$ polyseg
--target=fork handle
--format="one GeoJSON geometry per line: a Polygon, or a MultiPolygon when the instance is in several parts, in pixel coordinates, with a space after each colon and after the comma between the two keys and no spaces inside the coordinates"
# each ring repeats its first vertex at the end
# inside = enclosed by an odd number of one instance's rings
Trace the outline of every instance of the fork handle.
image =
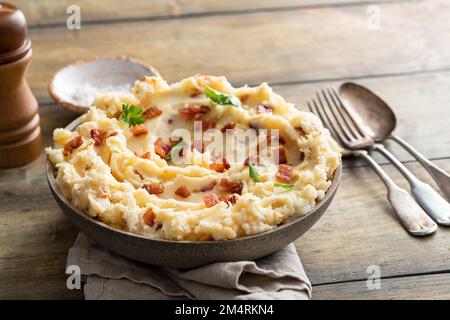
{"type": "Polygon", "coordinates": [[[424,236],[432,234],[436,231],[437,227],[436,223],[431,219],[415,201],[406,190],[399,187],[375,161],[366,151],[360,151],[356,153],[368,162],[368,163],[374,170],[382,180],[386,186],[388,191],[387,197],[396,214],[404,228],[411,234],[415,236],[424,236]]]}
{"type": "Polygon", "coordinates": [[[428,171],[435,181],[443,193],[447,201],[450,201],[450,175],[436,165],[420,153],[408,143],[398,136],[393,134],[389,138],[395,141],[400,145],[418,160],[422,165],[428,171]]]}
{"type": "Polygon", "coordinates": [[[373,149],[383,154],[405,177],[408,181],[411,187],[411,192],[416,200],[427,213],[439,224],[447,226],[450,226],[450,204],[442,197],[428,184],[420,180],[408,169],[390,152],[381,144],[374,144],[373,149]]]}

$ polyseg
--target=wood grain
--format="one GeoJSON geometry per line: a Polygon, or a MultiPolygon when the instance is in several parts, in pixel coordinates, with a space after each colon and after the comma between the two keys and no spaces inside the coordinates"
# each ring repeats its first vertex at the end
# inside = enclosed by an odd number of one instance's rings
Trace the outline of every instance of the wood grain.
{"type": "MultiPolygon", "coordinates": [[[[367,4],[368,0],[347,0],[343,2],[338,0],[280,0],[276,1],[266,0],[249,0],[245,1],[237,0],[218,1],[200,0],[154,0],[150,2],[147,0],[136,0],[128,2],[124,6],[124,2],[119,0],[110,0],[106,3],[99,4],[98,2],[90,0],[79,0],[75,2],[70,0],[41,0],[37,1],[21,0],[10,1],[23,10],[29,22],[32,26],[54,24],[64,24],[68,15],[66,11],[70,5],[75,4],[80,7],[82,15],[82,22],[103,21],[110,21],[120,19],[132,19],[147,18],[176,17],[185,15],[234,12],[250,10],[271,9],[283,9],[299,7],[331,5],[348,5],[367,4]]],[[[370,4],[377,3],[388,2],[392,0],[371,0],[370,4]]]]}
{"type": "Polygon", "coordinates": [[[99,55],[127,55],[135,57],[154,65],[168,81],[172,82],[197,73],[225,75],[236,85],[247,83],[254,84],[262,82],[279,83],[390,73],[397,73],[450,67],[450,27],[448,23],[450,4],[446,1],[437,0],[422,2],[387,3],[380,6],[383,17],[381,30],[369,30],[366,25],[367,15],[363,7],[341,7],[306,9],[211,16],[181,19],[84,26],[80,31],[68,30],[64,27],[46,28],[32,31],[34,59],[28,74],[29,83],[40,102],[49,102],[47,87],[52,75],[61,67],[77,59],[99,55]]]}
{"type": "Polygon", "coordinates": [[[389,299],[401,300],[416,299],[441,299],[450,300],[450,273],[444,273],[442,274],[417,276],[409,277],[386,279],[382,279],[380,289],[370,290],[367,288],[366,281],[361,281],[335,284],[314,286],[312,295],[314,300],[326,300],[337,299],[341,300],[352,299],[389,299]]]}

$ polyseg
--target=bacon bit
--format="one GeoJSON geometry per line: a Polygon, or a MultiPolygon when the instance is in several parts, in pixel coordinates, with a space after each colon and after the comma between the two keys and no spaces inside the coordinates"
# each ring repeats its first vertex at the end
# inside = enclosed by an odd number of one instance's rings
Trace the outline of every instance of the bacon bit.
{"type": "Polygon", "coordinates": [[[81,136],[79,135],[72,139],[64,145],[64,153],[62,153],[66,156],[74,150],[81,146],[83,144],[83,140],[81,136]]]}
{"type": "Polygon", "coordinates": [[[151,184],[144,184],[143,187],[149,194],[160,194],[164,192],[164,188],[163,184],[157,183],[153,183],[151,184]]]}
{"type": "Polygon", "coordinates": [[[144,213],[143,217],[144,223],[150,226],[151,228],[154,225],[156,217],[152,209],[150,208],[144,213]]]}
{"type": "Polygon", "coordinates": [[[277,175],[276,173],[276,178],[279,182],[286,183],[292,183],[292,179],[293,175],[294,174],[293,169],[291,166],[283,164],[281,164],[280,166],[279,164],[277,175]]]}
{"type": "Polygon", "coordinates": [[[147,134],[148,131],[145,125],[141,124],[142,125],[137,125],[131,128],[131,131],[132,135],[136,137],[142,135],[147,134]]]}
{"type": "Polygon", "coordinates": [[[180,186],[180,187],[176,189],[175,194],[184,198],[188,198],[191,194],[191,193],[186,186],[180,186]]]}
{"type": "Polygon", "coordinates": [[[149,151],[148,151],[144,153],[139,156],[137,156],[143,159],[151,159],[151,155],[149,151]]]}
{"type": "Polygon", "coordinates": [[[91,137],[94,141],[95,145],[98,146],[102,144],[104,139],[106,135],[106,131],[102,129],[92,129],[90,132],[91,137]]]}
{"type": "Polygon", "coordinates": [[[234,194],[232,195],[224,195],[219,197],[219,200],[224,202],[228,205],[232,205],[236,204],[237,198],[238,197],[234,194]]]}
{"type": "Polygon", "coordinates": [[[217,185],[217,181],[216,180],[212,180],[198,189],[197,190],[197,191],[202,192],[210,191],[211,190],[217,185]]]}
{"type": "Polygon", "coordinates": [[[209,165],[209,167],[210,169],[221,173],[230,168],[230,164],[228,162],[224,157],[222,160],[222,162],[213,163],[209,165]]]}
{"type": "Polygon", "coordinates": [[[133,172],[140,177],[141,180],[144,180],[144,176],[136,169],[134,169],[133,172]]]}
{"type": "Polygon", "coordinates": [[[157,154],[163,159],[167,158],[167,157],[171,150],[171,145],[164,143],[161,137],[159,137],[154,144],[155,152],[157,154]]]}
{"type": "Polygon", "coordinates": [[[170,126],[173,122],[173,118],[172,120],[171,118],[167,120],[167,122],[170,126]]]}
{"type": "Polygon", "coordinates": [[[244,166],[248,166],[249,164],[250,163],[254,165],[259,163],[260,161],[260,159],[259,155],[258,156],[254,157],[256,156],[251,156],[247,158],[244,162],[244,166]]]}
{"type": "Polygon", "coordinates": [[[113,116],[114,118],[119,119],[121,117],[122,111],[121,112],[120,110],[116,112],[113,116]]]}
{"type": "Polygon", "coordinates": [[[259,104],[257,107],[257,114],[270,113],[272,113],[273,109],[272,107],[265,104],[259,104]]]}
{"type": "Polygon", "coordinates": [[[192,93],[191,92],[190,97],[194,98],[199,96],[200,94],[201,96],[201,92],[197,91],[192,93]]]}
{"type": "Polygon", "coordinates": [[[285,164],[287,163],[287,159],[286,150],[283,146],[280,146],[278,149],[278,163],[281,164],[285,164]]]}
{"type": "Polygon", "coordinates": [[[246,103],[246,102],[249,97],[248,95],[244,95],[238,98],[240,99],[242,103],[246,103]]]}
{"type": "Polygon", "coordinates": [[[142,115],[143,115],[145,120],[148,120],[155,117],[159,116],[163,113],[158,107],[154,106],[151,107],[145,111],[144,111],[142,115]]]}
{"type": "Polygon", "coordinates": [[[225,191],[230,193],[234,193],[241,194],[242,192],[243,187],[243,183],[239,181],[231,181],[228,179],[221,179],[219,186],[225,191]]]}
{"type": "Polygon", "coordinates": [[[285,144],[286,142],[286,140],[281,136],[279,136],[279,143],[281,144],[285,144]]]}
{"type": "Polygon", "coordinates": [[[215,194],[206,194],[203,199],[205,204],[207,208],[212,207],[219,203],[220,201],[215,194]]]}
{"type": "Polygon", "coordinates": [[[231,130],[235,128],[236,124],[232,122],[230,123],[228,123],[221,129],[222,133],[226,133],[226,130],[230,129],[231,130]]]}
{"type": "Polygon", "coordinates": [[[202,120],[202,130],[203,132],[209,130],[207,129],[211,129],[215,128],[216,124],[214,121],[210,120],[202,120]]]}
{"type": "Polygon", "coordinates": [[[198,120],[200,116],[204,114],[209,112],[211,110],[208,106],[200,105],[192,105],[187,107],[179,109],[178,114],[183,118],[187,120],[191,119],[195,119],[198,120]]]}

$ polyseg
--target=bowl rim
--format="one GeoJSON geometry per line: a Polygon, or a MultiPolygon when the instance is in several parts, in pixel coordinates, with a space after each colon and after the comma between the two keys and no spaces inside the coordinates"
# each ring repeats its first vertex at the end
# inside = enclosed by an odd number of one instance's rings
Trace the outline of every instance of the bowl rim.
{"type": "Polygon", "coordinates": [[[94,57],[78,59],[73,62],[62,67],[54,74],[47,88],[49,93],[52,98],[58,105],[62,107],[78,113],[84,113],[91,107],[89,106],[78,105],[71,102],[66,101],[59,95],[57,90],[55,90],[55,83],[57,76],[66,70],[70,68],[75,67],[82,64],[95,62],[101,60],[120,60],[129,62],[137,64],[152,73],[156,76],[161,77],[160,73],[152,65],[144,63],[144,62],[138,59],[124,55],[114,56],[107,56],[100,55],[94,57]]]}
{"type": "MultiPolygon", "coordinates": [[[[305,219],[316,212],[323,206],[327,204],[330,199],[336,192],[342,175],[342,161],[334,171],[333,176],[332,183],[326,192],[324,198],[320,200],[312,210],[302,216],[292,217],[288,218],[281,224],[272,229],[256,234],[236,238],[228,240],[208,240],[204,241],[182,240],[173,240],[147,237],[142,235],[114,228],[102,222],[93,219],[76,207],[69,201],[64,196],[60,191],[54,175],[55,168],[47,155],[45,169],[48,183],[54,195],[56,195],[61,202],[75,212],[85,220],[95,224],[100,227],[122,235],[142,240],[153,241],[160,243],[187,245],[194,244],[213,245],[217,245],[229,243],[234,243],[253,239],[268,235],[275,232],[279,232],[284,229],[305,219]]],[[[74,130],[80,123],[81,116],[74,120],[65,127],[66,130],[74,130]]]]}

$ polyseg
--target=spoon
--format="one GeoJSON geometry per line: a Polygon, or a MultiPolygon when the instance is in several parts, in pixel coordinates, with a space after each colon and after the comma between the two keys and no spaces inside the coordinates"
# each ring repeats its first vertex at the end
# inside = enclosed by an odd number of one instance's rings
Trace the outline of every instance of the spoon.
{"type": "Polygon", "coordinates": [[[411,192],[418,202],[424,209],[438,224],[450,226],[450,204],[434,190],[431,186],[415,177],[400,161],[380,143],[387,139],[392,139],[401,145],[419,161],[429,172],[443,192],[447,200],[450,198],[450,175],[444,171],[427,159],[405,141],[393,133],[396,126],[396,118],[391,108],[380,98],[368,89],[355,83],[348,82],[341,85],[339,89],[339,93],[344,105],[371,138],[378,143],[374,144],[372,149],[381,153],[394,164],[407,180],[411,187],[411,192]]]}

